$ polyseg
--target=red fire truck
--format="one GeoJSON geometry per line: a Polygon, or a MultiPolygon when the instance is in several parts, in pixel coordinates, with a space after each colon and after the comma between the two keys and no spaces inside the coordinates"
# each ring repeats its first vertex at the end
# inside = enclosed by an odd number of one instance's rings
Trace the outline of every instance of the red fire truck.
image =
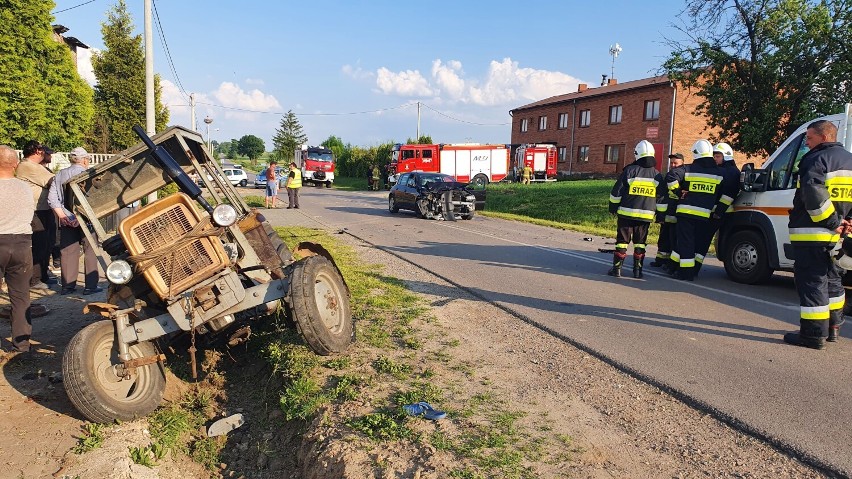
{"type": "Polygon", "coordinates": [[[534,172],[531,181],[556,181],[557,171],[557,150],[555,146],[551,144],[521,144],[515,152],[514,161],[515,177],[516,181],[520,181],[523,170],[525,166],[530,166],[534,172]]]}
{"type": "Polygon", "coordinates": [[[509,148],[503,144],[488,145],[480,144],[408,144],[399,146],[399,150],[393,152],[396,159],[396,164],[392,162],[390,166],[395,175],[406,172],[412,171],[435,172],[444,173],[455,177],[459,182],[484,184],[501,181],[506,178],[509,172],[509,148]]]}
{"type": "Polygon", "coordinates": [[[317,185],[325,184],[326,188],[330,188],[334,180],[335,162],[334,155],[331,149],[322,146],[318,147],[308,146],[303,146],[295,150],[294,155],[294,161],[301,170],[303,183],[313,183],[317,185]]]}

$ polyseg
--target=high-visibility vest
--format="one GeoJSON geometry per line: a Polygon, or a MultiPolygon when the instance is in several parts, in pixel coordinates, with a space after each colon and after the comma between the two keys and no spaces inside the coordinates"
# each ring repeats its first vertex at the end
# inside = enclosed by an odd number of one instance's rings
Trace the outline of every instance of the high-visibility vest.
{"type": "Polygon", "coordinates": [[[294,176],[290,179],[289,184],[289,188],[293,189],[294,188],[300,188],[302,185],[302,175],[300,169],[290,169],[294,176]]]}

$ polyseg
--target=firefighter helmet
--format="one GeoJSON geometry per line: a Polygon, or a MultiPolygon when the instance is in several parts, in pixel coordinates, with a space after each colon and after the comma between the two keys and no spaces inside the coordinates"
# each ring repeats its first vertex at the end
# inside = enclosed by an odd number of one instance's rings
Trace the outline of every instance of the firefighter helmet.
{"type": "Polygon", "coordinates": [[[696,160],[700,158],[712,158],[713,154],[713,148],[710,142],[706,140],[699,140],[695,142],[692,148],[693,160],[696,160]]]}
{"type": "Polygon", "coordinates": [[[655,150],[654,146],[650,142],[646,140],[641,140],[636,146],[634,150],[635,159],[639,159],[645,157],[655,157],[655,150]]]}
{"type": "Polygon", "coordinates": [[[852,237],[846,236],[840,239],[831,251],[831,257],[836,264],[847,271],[852,270],[852,237]]]}
{"type": "Polygon", "coordinates": [[[732,148],[726,143],[722,142],[714,146],[713,153],[720,153],[723,155],[724,161],[734,161],[734,156],[732,148]]]}

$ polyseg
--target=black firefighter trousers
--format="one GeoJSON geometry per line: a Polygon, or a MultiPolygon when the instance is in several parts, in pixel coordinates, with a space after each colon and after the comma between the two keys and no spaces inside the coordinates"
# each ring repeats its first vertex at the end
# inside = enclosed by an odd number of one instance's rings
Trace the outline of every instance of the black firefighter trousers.
{"type": "Polygon", "coordinates": [[[843,270],[833,262],[829,253],[830,246],[820,245],[798,245],[793,243],[794,257],[794,275],[796,287],[800,298],[800,337],[817,338],[828,336],[829,327],[838,327],[844,322],[843,309],[845,301],[845,292],[841,281],[843,270]]]}

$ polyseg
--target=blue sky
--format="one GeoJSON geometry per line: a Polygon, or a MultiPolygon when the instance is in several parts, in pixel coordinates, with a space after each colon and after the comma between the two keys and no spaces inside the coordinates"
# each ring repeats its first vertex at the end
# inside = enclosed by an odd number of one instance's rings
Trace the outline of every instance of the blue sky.
{"type": "MultiPolygon", "coordinates": [[[[164,97],[171,110],[171,123],[191,127],[187,93],[195,93],[198,130],[205,133],[204,116],[211,117],[210,138],[220,142],[252,133],[262,138],[271,151],[271,140],[284,112],[294,111],[313,145],[333,134],[354,145],[369,146],[414,137],[417,130],[417,102],[421,101],[420,132],[439,142],[509,143],[511,138],[509,109],[551,96],[576,91],[577,83],[600,84],[602,74],[611,74],[610,46],[617,42],[624,49],[615,61],[615,77],[621,82],[653,76],[668,53],[662,37],[679,37],[674,27],[684,0],[645,2],[618,0],[605,2],[545,1],[366,1],[154,0],[177,77],[171,70],[155,15],[154,67],[164,80],[164,97]]],[[[95,49],[103,48],[101,25],[116,0],[58,0],[53,21],[67,27],[70,35],[95,49]]],[[[143,0],[126,0],[137,33],[143,32],[143,0]]],[[[88,55],[81,56],[80,72],[93,83],[88,55]]]]}

